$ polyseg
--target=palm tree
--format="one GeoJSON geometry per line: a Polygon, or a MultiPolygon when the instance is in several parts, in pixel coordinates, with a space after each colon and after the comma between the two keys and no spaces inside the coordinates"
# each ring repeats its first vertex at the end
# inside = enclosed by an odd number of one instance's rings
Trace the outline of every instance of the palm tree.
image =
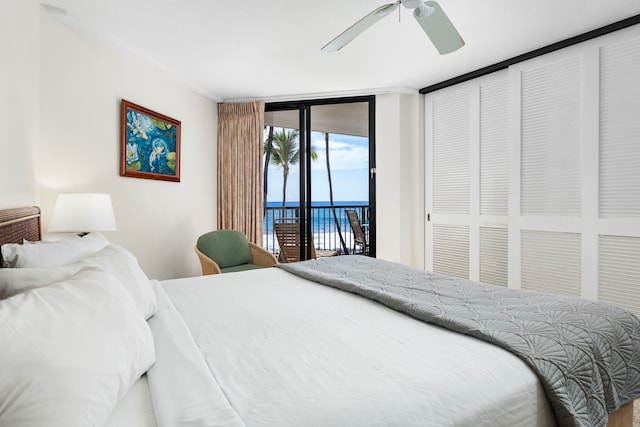
{"type": "Polygon", "coordinates": [[[263,217],[267,212],[266,208],[267,204],[268,184],[268,167],[270,162],[270,158],[272,149],[272,144],[274,128],[273,126],[269,126],[268,136],[263,148],[265,154],[263,176],[263,217]]]}
{"type": "Polygon", "coordinates": [[[333,214],[334,220],[344,254],[348,255],[349,253],[341,231],[340,223],[338,217],[335,206],[334,207],[333,192],[330,163],[329,148],[329,132],[324,132],[325,140],[326,160],[326,164],[328,179],[330,201],[330,205],[333,214]]]}
{"type": "MultiPolygon", "coordinates": [[[[298,141],[299,134],[297,130],[287,130],[283,128],[282,131],[275,131],[272,138],[267,138],[264,144],[264,151],[270,159],[270,162],[276,166],[282,168],[283,174],[283,193],[282,206],[284,211],[286,200],[286,189],[290,166],[297,164],[300,159],[300,153],[298,141]]],[[[317,160],[317,153],[312,149],[310,155],[312,160],[317,160]]]]}

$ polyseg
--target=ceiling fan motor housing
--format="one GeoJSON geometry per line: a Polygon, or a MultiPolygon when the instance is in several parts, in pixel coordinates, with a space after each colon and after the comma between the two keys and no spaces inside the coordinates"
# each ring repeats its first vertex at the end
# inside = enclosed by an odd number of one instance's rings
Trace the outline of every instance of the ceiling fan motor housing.
{"type": "Polygon", "coordinates": [[[409,9],[414,9],[414,16],[423,18],[432,14],[434,10],[434,8],[427,5],[421,0],[400,0],[400,3],[405,7],[409,9]]]}

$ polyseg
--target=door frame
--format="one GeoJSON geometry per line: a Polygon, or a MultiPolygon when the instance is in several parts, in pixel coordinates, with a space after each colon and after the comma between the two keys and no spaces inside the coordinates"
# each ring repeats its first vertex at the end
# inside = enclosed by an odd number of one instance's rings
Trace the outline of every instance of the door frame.
{"type": "MultiPolygon", "coordinates": [[[[299,188],[301,235],[309,236],[311,232],[311,223],[305,219],[310,218],[312,213],[311,196],[311,158],[305,154],[311,151],[311,110],[313,106],[338,104],[357,103],[367,102],[369,106],[368,111],[369,167],[368,192],[370,217],[367,218],[369,225],[369,256],[376,257],[376,170],[375,143],[376,139],[375,130],[375,95],[361,96],[278,102],[265,102],[265,112],[275,111],[298,110],[299,114],[299,123],[300,153],[301,157],[300,166],[300,177],[299,188]],[[304,230],[302,224],[307,224],[304,230]]],[[[301,259],[311,259],[311,248],[308,244],[308,238],[301,239],[301,259]]]]}

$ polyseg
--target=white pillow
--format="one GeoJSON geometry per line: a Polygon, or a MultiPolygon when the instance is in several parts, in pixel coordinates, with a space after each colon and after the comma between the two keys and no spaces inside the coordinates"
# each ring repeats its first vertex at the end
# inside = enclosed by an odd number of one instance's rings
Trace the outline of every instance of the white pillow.
{"type": "Polygon", "coordinates": [[[0,378],[0,425],[13,426],[99,426],[105,423],[119,399],[123,397],[136,380],[154,363],[155,355],[153,338],[150,329],[117,279],[108,273],[87,267],[67,280],[46,287],[32,290],[0,301],[0,378]]]}
{"type": "Polygon", "coordinates": [[[10,268],[39,267],[50,267],[63,265],[72,263],[98,251],[106,246],[109,242],[101,233],[93,232],[82,237],[78,236],[66,239],[51,241],[30,242],[29,244],[5,244],[1,246],[2,262],[2,266],[10,268]]]}
{"type": "Polygon", "coordinates": [[[109,244],[108,246],[92,255],[78,262],[77,265],[97,267],[112,274],[124,284],[127,291],[138,309],[145,319],[149,318],[156,312],[157,306],[156,295],[148,278],[141,268],[135,256],[130,252],[121,246],[114,244],[109,244]]]}
{"type": "Polygon", "coordinates": [[[60,281],[71,276],[81,268],[79,265],[71,264],[73,265],[48,268],[0,268],[0,300],[5,299],[29,290],[46,286],[60,281]]]}
{"type": "Polygon", "coordinates": [[[71,276],[83,268],[89,266],[97,268],[112,274],[124,284],[126,290],[142,315],[147,319],[155,313],[157,307],[156,296],[148,278],[140,267],[135,256],[124,248],[114,244],[110,244],[93,254],[88,256],[73,264],[48,268],[12,268],[0,269],[0,299],[7,298],[25,291],[49,285],[71,276]]]}

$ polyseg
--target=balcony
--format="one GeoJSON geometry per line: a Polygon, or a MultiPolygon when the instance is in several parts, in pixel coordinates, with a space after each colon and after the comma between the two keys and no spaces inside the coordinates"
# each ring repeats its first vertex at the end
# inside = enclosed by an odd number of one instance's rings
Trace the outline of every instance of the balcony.
{"type": "MultiPolygon", "coordinates": [[[[342,203],[338,206],[334,205],[337,218],[337,225],[332,208],[329,204],[314,204],[311,209],[313,241],[317,251],[336,251],[340,254],[345,254],[341,243],[338,226],[340,230],[349,254],[354,253],[354,237],[345,210],[356,210],[361,221],[366,224],[369,217],[369,206],[360,204],[347,205],[342,203]]],[[[295,207],[267,206],[264,213],[263,228],[263,247],[278,256],[279,250],[278,242],[273,229],[274,218],[299,218],[300,212],[299,207],[295,207]]],[[[368,230],[365,224],[364,230],[368,230]]]]}

